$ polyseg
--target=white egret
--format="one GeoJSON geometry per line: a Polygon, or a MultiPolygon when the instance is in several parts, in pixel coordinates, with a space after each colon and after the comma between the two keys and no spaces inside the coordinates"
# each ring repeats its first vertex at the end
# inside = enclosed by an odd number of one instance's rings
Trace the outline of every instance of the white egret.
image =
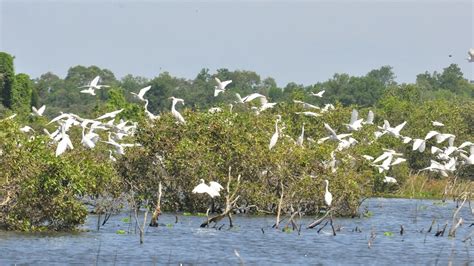
{"type": "Polygon", "coordinates": [[[38,109],[34,106],[32,106],[32,111],[34,111],[30,114],[38,116],[42,116],[45,110],[46,106],[44,105],[38,109]]]}
{"type": "Polygon", "coordinates": [[[57,157],[64,153],[68,148],[71,149],[73,149],[74,148],[69,136],[65,131],[64,128],[61,133],[61,139],[58,144],[56,150],[55,154],[56,156],[57,157]]]}
{"type": "Polygon", "coordinates": [[[96,119],[96,120],[100,120],[108,118],[114,118],[125,109],[121,109],[119,110],[118,110],[111,112],[105,114],[97,118],[96,119]]]}
{"type": "Polygon", "coordinates": [[[328,137],[322,138],[318,140],[318,144],[320,144],[327,140],[331,140],[340,142],[344,138],[352,135],[351,133],[347,134],[341,134],[337,135],[335,131],[326,123],[324,123],[324,125],[325,129],[329,132],[330,136],[328,137]]]}
{"type": "Polygon", "coordinates": [[[387,176],[385,176],[383,182],[386,183],[397,183],[397,180],[395,178],[387,176]]]}
{"type": "Polygon", "coordinates": [[[303,122],[301,134],[298,138],[296,142],[297,145],[302,147],[303,146],[304,138],[304,125],[305,125],[303,122]]]}
{"type": "Polygon", "coordinates": [[[443,127],[445,125],[443,123],[436,121],[431,121],[433,126],[439,127],[443,127]]]}
{"type": "Polygon", "coordinates": [[[327,180],[325,180],[326,185],[325,190],[324,201],[325,199],[325,204],[329,207],[331,206],[333,198],[331,193],[330,193],[328,189],[329,183],[329,181],[327,180]]]}
{"type": "Polygon", "coordinates": [[[106,85],[98,85],[100,78],[100,76],[96,76],[88,85],[81,86],[80,88],[87,88],[91,90],[100,89],[104,87],[105,88],[110,86],[106,85]]]}
{"type": "Polygon", "coordinates": [[[19,129],[19,130],[24,133],[28,133],[32,131],[34,131],[34,129],[29,126],[25,126],[19,129]]]}
{"type": "Polygon", "coordinates": [[[406,124],[408,122],[404,121],[404,122],[400,124],[395,127],[391,127],[389,122],[386,120],[384,120],[384,124],[383,127],[378,127],[384,130],[391,135],[397,138],[401,137],[400,132],[406,124]]]}
{"type": "Polygon", "coordinates": [[[432,139],[431,138],[436,136],[436,135],[440,134],[439,132],[435,131],[429,131],[425,137],[425,141],[426,140],[432,139]]]}
{"type": "Polygon", "coordinates": [[[171,97],[168,99],[172,99],[172,105],[171,112],[174,117],[178,120],[178,124],[179,123],[185,124],[185,121],[183,116],[177,111],[175,107],[177,102],[181,102],[184,106],[184,100],[179,98],[171,97]]]}
{"type": "Polygon", "coordinates": [[[361,129],[362,127],[362,123],[363,119],[358,119],[358,111],[355,109],[353,109],[351,115],[350,123],[348,124],[344,124],[346,125],[348,130],[351,131],[357,131],[361,129]]]}
{"type": "Polygon", "coordinates": [[[468,62],[472,63],[473,61],[474,63],[474,48],[470,48],[468,52],[468,59],[467,57],[468,62]]]}
{"type": "Polygon", "coordinates": [[[422,139],[414,139],[413,146],[413,151],[419,150],[417,151],[421,152],[425,152],[424,151],[426,147],[426,140],[422,139]]]}
{"type": "Polygon", "coordinates": [[[280,121],[281,117],[282,116],[278,116],[277,120],[275,122],[275,131],[270,140],[269,149],[270,150],[275,146],[277,142],[279,137],[279,133],[278,122],[280,121]]]}
{"type": "Polygon", "coordinates": [[[310,95],[318,97],[321,97],[319,98],[323,97],[323,95],[325,92],[325,90],[323,90],[317,93],[315,93],[311,92],[310,95]]]}
{"type": "Polygon", "coordinates": [[[150,120],[154,120],[160,118],[160,116],[159,115],[155,115],[151,113],[148,109],[148,104],[149,102],[146,98],[145,100],[145,104],[144,109],[145,107],[145,113],[150,120]]]}
{"type": "Polygon", "coordinates": [[[223,81],[221,82],[216,76],[215,78],[216,83],[217,81],[217,86],[215,86],[214,95],[215,97],[219,95],[218,94],[225,91],[226,86],[232,82],[232,80],[223,81]]]}
{"type": "Polygon", "coordinates": [[[363,123],[371,125],[373,124],[374,116],[374,115],[373,111],[369,110],[367,118],[365,122],[363,123]]]}
{"type": "Polygon", "coordinates": [[[222,112],[222,108],[217,107],[213,107],[209,109],[208,112],[209,113],[213,114],[215,113],[222,112]]]}
{"type": "Polygon", "coordinates": [[[319,107],[314,105],[298,100],[293,100],[294,103],[302,104],[303,106],[303,108],[308,109],[322,109],[319,107]]]}
{"type": "Polygon", "coordinates": [[[212,181],[209,183],[212,185],[207,185],[203,179],[200,179],[200,184],[195,187],[192,191],[192,193],[206,193],[212,198],[217,197],[215,196],[220,196],[219,192],[222,187],[219,183],[212,181]]]}
{"type": "Polygon", "coordinates": [[[304,111],[306,112],[295,112],[295,114],[300,114],[311,117],[319,117],[323,115],[314,112],[308,111],[304,111]]]}
{"type": "Polygon", "coordinates": [[[144,97],[145,93],[149,91],[151,88],[151,86],[149,86],[142,88],[138,93],[138,94],[134,92],[131,92],[131,94],[135,95],[136,98],[142,101],[145,101],[144,97]]]}

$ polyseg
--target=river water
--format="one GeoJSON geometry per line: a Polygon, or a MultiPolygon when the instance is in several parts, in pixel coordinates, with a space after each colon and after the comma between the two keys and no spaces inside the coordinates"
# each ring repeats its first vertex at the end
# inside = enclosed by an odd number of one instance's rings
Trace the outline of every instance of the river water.
{"type": "Polygon", "coordinates": [[[474,263],[474,240],[462,241],[474,230],[474,226],[469,227],[474,221],[474,216],[467,202],[458,214],[466,221],[457,231],[454,238],[448,237],[448,231],[451,225],[453,213],[456,207],[455,203],[426,200],[393,199],[373,198],[365,201],[361,207],[361,213],[366,213],[360,218],[346,219],[338,218],[334,219],[334,225],[337,231],[334,237],[329,224],[318,233],[318,229],[305,229],[312,220],[309,216],[298,221],[303,224],[301,232],[281,229],[286,225],[286,220],[282,222],[279,229],[272,229],[276,217],[268,216],[234,216],[234,228],[228,229],[228,220],[222,220],[218,227],[225,225],[221,228],[199,228],[205,217],[179,215],[176,223],[176,214],[163,214],[158,221],[162,224],[155,229],[147,226],[144,245],[140,245],[133,220],[129,221],[129,214],[125,213],[111,217],[109,221],[97,231],[97,216],[90,216],[84,228],[85,232],[73,233],[20,233],[0,231],[0,265],[13,264],[98,264],[103,265],[126,264],[156,265],[169,264],[251,264],[255,265],[294,264],[320,264],[327,265],[350,264],[377,265],[431,265],[436,264],[445,265],[451,262],[455,265],[466,265],[474,263]],[[448,225],[444,236],[435,237],[436,231],[442,228],[447,221],[448,225]],[[435,222],[431,232],[427,232],[434,218],[435,222]],[[399,232],[402,224],[404,230],[403,235],[399,232]]]}

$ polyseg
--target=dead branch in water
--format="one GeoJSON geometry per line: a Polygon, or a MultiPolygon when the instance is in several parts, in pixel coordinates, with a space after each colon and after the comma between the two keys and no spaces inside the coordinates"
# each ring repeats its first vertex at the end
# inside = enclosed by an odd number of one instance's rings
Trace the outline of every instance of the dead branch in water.
{"type": "Polygon", "coordinates": [[[223,212],[209,219],[209,218],[199,226],[202,227],[208,227],[210,223],[214,222],[216,224],[225,217],[227,216],[229,220],[229,227],[233,227],[232,215],[232,211],[236,208],[237,208],[237,202],[240,197],[240,196],[236,194],[239,192],[240,186],[241,175],[238,175],[237,179],[237,183],[235,188],[233,192],[231,194],[230,188],[230,184],[232,180],[231,173],[231,167],[229,167],[228,178],[226,189],[227,193],[226,194],[226,206],[223,212]]]}
{"type": "Polygon", "coordinates": [[[280,221],[281,210],[284,194],[284,189],[282,181],[280,181],[281,190],[281,194],[278,206],[275,227],[276,228],[278,229],[280,221]]]}
{"type": "Polygon", "coordinates": [[[467,199],[467,195],[464,195],[464,199],[462,203],[457,209],[453,215],[453,219],[451,227],[449,231],[448,236],[453,237],[455,237],[455,234],[457,229],[463,221],[462,217],[460,218],[459,219],[457,223],[455,221],[456,218],[460,210],[461,210],[465,203],[467,199]]]}
{"type": "Polygon", "coordinates": [[[159,183],[158,196],[156,206],[151,219],[149,226],[153,227],[157,227],[158,225],[158,218],[161,213],[161,204],[162,190],[162,186],[161,182],[159,183]]]}
{"type": "Polygon", "coordinates": [[[317,226],[323,222],[326,218],[329,215],[330,211],[327,211],[324,216],[316,220],[312,223],[309,225],[308,225],[307,229],[311,229],[317,226]]]}

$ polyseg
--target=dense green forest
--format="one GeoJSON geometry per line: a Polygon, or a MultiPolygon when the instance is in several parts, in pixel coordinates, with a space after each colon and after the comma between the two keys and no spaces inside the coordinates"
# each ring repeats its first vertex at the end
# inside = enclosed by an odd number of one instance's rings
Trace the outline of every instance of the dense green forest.
{"type": "MultiPolygon", "coordinates": [[[[398,84],[390,66],[383,66],[362,76],[339,73],[326,81],[307,86],[291,83],[282,88],[271,77],[263,78],[253,71],[220,69],[215,74],[204,68],[191,80],[172,76],[166,71],[151,79],[129,74],[119,80],[110,70],[94,66],[73,66],[64,79],[52,73],[46,73],[35,79],[14,71],[14,57],[5,53],[0,53],[0,212],[0,226],[14,230],[71,229],[84,222],[87,212],[84,202],[92,202],[96,212],[115,212],[121,199],[133,206],[155,207],[158,184],[163,183],[162,209],[172,211],[205,211],[208,201],[201,195],[192,194],[191,189],[202,179],[226,183],[230,168],[233,176],[242,175],[242,182],[237,184],[235,177],[230,187],[240,190],[238,206],[258,206],[252,212],[276,213],[279,200],[284,200],[283,213],[298,205],[308,214],[317,213],[323,205],[324,179],[329,179],[335,198],[334,209],[341,215],[354,215],[360,199],[386,191],[396,191],[402,183],[430,163],[429,149],[423,153],[412,150],[411,145],[386,134],[377,140],[372,133],[387,120],[394,126],[407,121],[402,135],[421,139],[433,128],[432,121],[445,123],[442,132],[456,135],[456,144],[474,140],[474,85],[467,81],[457,65],[449,65],[440,72],[418,74],[414,84],[398,84]],[[118,109],[125,109],[115,118],[138,122],[136,133],[124,141],[142,145],[127,150],[123,156],[115,155],[116,161],[110,160],[112,153],[106,143],[99,142],[93,150],[80,146],[81,130],[75,127],[70,133],[75,148],[59,157],[54,155],[54,144],[42,131],[47,128],[51,133],[55,128],[47,122],[61,113],[71,113],[90,119],[118,109]],[[354,108],[364,118],[371,109],[375,114],[374,125],[367,125],[352,134],[359,144],[345,150],[338,150],[333,142],[320,143],[309,141],[328,136],[322,123],[328,123],[339,133],[345,132],[354,108]],[[362,155],[379,156],[383,148],[393,149],[404,154],[408,162],[390,169],[390,175],[397,177],[398,185],[383,183],[384,176],[363,159],[362,155]],[[279,103],[256,116],[251,107],[256,104],[237,104],[236,93],[244,96],[256,92],[265,95],[269,102],[279,103]],[[304,110],[294,99],[318,106],[334,104],[336,109],[317,118],[296,114],[304,110]],[[151,121],[145,115],[143,104],[131,95],[146,86],[152,86],[146,97],[149,101],[148,110],[162,118],[151,121]],[[111,86],[97,91],[96,97],[80,93],[80,86],[86,85],[96,76],[101,76],[101,83],[111,86]],[[272,151],[268,149],[277,115],[281,115],[284,135],[272,151]],[[186,124],[178,124],[170,113],[172,96],[184,99],[184,106],[178,108],[186,120],[186,124]],[[215,76],[222,80],[232,80],[224,92],[214,97],[215,76]],[[31,106],[46,105],[45,117],[30,116],[31,106]],[[294,140],[300,135],[302,124],[308,139],[302,146],[294,145],[294,140]],[[326,166],[335,152],[339,164],[336,172],[326,166]],[[36,133],[22,133],[19,128],[30,125],[36,133]],[[221,107],[223,111],[215,114],[207,112],[210,107],[221,107]],[[325,89],[323,98],[310,96],[325,89]],[[17,118],[5,119],[15,113],[17,118]]],[[[455,176],[468,180],[474,177],[472,164],[458,168],[455,176]]],[[[101,140],[107,140],[107,132],[99,132],[101,140]]],[[[444,178],[436,174],[425,174],[430,178],[444,178]]],[[[215,204],[222,206],[225,199],[219,198],[215,204]]],[[[430,140],[427,145],[437,144],[430,140]]]]}

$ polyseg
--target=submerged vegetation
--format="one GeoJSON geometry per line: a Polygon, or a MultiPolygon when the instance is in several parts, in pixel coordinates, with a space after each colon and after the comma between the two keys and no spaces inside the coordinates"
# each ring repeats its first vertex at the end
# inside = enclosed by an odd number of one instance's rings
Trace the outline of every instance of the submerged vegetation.
{"type": "MultiPolygon", "coordinates": [[[[412,146],[388,134],[376,138],[373,133],[386,120],[395,125],[407,121],[402,135],[420,139],[433,129],[432,120],[444,123],[442,132],[456,135],[456,143],[474,140],[474,85],[468,83],[456,65],[451,65],[439,73],[418,75],[416,84],[397,84],[390,67],[382,67],[362,77],[352,77],[346,74],[337,74],[328,81],[309,86],[292,83],[283,88],[278,88],[272,77],[262,80],[255,72],[221,69],[213,76],[204,68],[193,81],[176,78],[165,72],[152,80],[128,75],[118,81],[110,70],[79,66],[71,68],[64,80],[49,72],[32,81],[26,74],[14,74],[13,57],[0,52],[0,92],[1,98],[0,118],[0,226],[10,230],[69,230],[83,224],[89,210],[108,215],[127,205],[137,209],[205,213],[211,203],[214,210],[227,209],[232,204],[232,211],[251,213],[312,215],[328,209],[324,202],[324,180],[328,179],[333,197],[331,211],[338,215],[354,216],[362,199],[379,194],[415,197],[442,197],[472,194],[472,179],[474,175],[474,165],[462,164],[455,173],[448,176],[418,171],[430,165],[430,151],[413,151],[412,146]],[[91,119],[118,109],[123,109],[112,123],[122,119],[137,122],[133,135],[124,137],[126,142],[141,144],[127,149],[123,155],[109,151],[110,144],[99,141],[93,149],[80,145],[82,130],[74,127],[69,131],[74,148],[59,156],[54,155],[57,144],[42,131],[54,132],[55,126],[47,121],[62,112],[72,112],[91,119]],[[366,117],[370,109],[375,113],[374,125],[364,125],[361,130],[352,132],[352,136],[359,144],[339,150],[337,142],[318,143],[317,139],[327,137],[326,122],[338,133],[346,132],[353,108],[358,109],[361,117],[366,117]],[[384,176],[363,155],[378,157],[384,148],[403,153],[406,163],[393,166],[388,172],[398,180],[396,184],[384,182],[384,176]],[[190,192],[200,179],[218,181],[229,186],[221,196],[211,201],[208,197],[190,192]],[[244,95],[256,92],[262,94],[271,102],[279,102],[274,107],[256,114],[253,108],[255,103],[236,103],[235,92],[244,95]],[[295,100],[320,105],[334,103],[335,109],[317,116],[297,114],[307,110],[295,100]],[[101,83],[112,86],[96,91],[97,96],[79,94],[79,88],[97,75],[102,77],[101,83]],[[180,111],[186,122],[179,124],[169,111],[171,96],[184,97],[185,106],[180,111]],[[138,100],[132,98],[132,93],[146,86],[152,86],[146,96],[149,110],[160,117],[152,121],[138,100]],[[213,98],[214,78],[218,76],[222,80],[233,79],[225,91],[213,98]],[[47,104],[46,117],[29,115],[30,105],[37,107],[47,104]],[[279,141],[269,150],[269,142],[274,132],[278,114],[282,116],[278,126],[279,141]],[[322,98],[310,95],[322,90],[327,91],[322,98]],[[302,130],[304,124],[304,134],[300,144],[296,141],[302,130]],[[221,111],[207,112],[210,107],[219,107],[221,111]],[[31,125],[32,131],[21,130],[26,125],[31,125]],[[157,192],[161,183],[163,192],[157,192]],[[9,119],[14,112],[18,116],[9,119]]],[[[104,142],[111,133],[100,131],[97,136],[104,142]]],[[[437,145],[436,140],[426,140],[427,147],[437,145]]]]}

